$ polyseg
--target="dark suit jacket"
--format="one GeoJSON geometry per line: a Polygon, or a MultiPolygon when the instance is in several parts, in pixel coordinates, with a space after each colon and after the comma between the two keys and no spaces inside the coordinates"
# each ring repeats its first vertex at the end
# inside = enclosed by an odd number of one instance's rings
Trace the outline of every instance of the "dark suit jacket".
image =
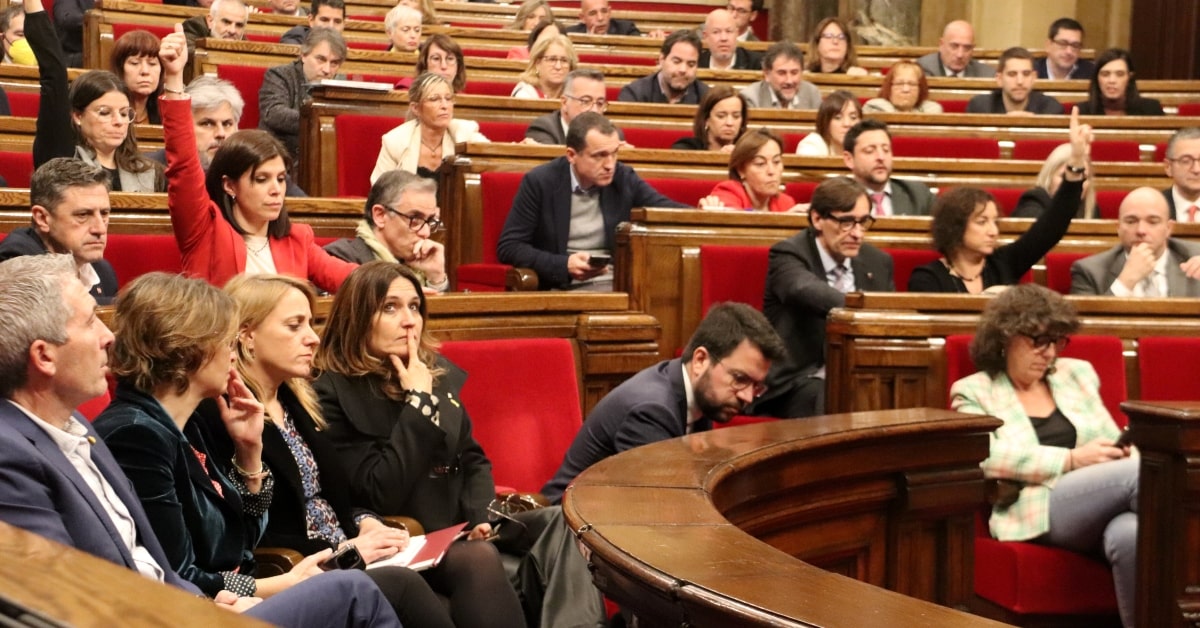
{"type": "Polygon", "coordinates": [[[206,15],[197,15],[183,21],[182,26],[187,42],[188,50],[191,56],[194,52],[196,40],[211,37],[212,35],[206,19],[206,15]]]}
{"type": "MultiPolygon", "coordinates": [[[[1052,207],[1053,200],[1047,190],[1039,187],[1027,189],[1020,197],[1015,208],[1009,213],[1010,217],[1019,218],[1037,218],[1052,207]]],[[[1085,205],[1082,199],[1079,199],[1075,214],[1075,218],[1084,218],[1083,213],[1085,209],[1085,205]]]]}
{"type": "MultiPolygon", "coordinates": [[[[655,72],[650,75],[635,80],[625,85],[619,92],[618,101],[627,102],[660,103],[665,105],[669,102],[659,83],[659,72],[655,72]]],[[[707,93],[709,89],[708,85],[697,79],[687,89],[683,97],[677,104],[690,104],[697,105],[707,93]]]]}
{"type": "MultiPolygon", "coordinates": [[[[561,120],[561,113],[558,109],[534,119],[526,130],[525,137],[542,144],[565,145],[566,141],[565,132],[562,127],[561,120]]],[[[626,136],[619,127],[616,132],[623,142],[626,136]]]]}
{"type": "Polygon", "coordinates": [[[265,73],[259,96],[259,107],[260,111],[259,128],[268,131],[283,142],[295,160],[299,159],[299,137],[300,109],[308,94],[308,89],[301,61],[297,60],[288,64],[271,68],[265,73]]]}
{"type": "MultiPolygon", "coordinates": [[[[571,197],[571,182],[570,164],[565,156],[537,167],[527,173],[522,180],[497,245],[498,260],[502,263],[534,269],[539,277],[539,288],[546,289],[566,286],[570,281],[567,266],[571,197]]],[[[685,208],[689,207],[665,197],[640,178],[629,166],[618,162],[612,183],[600,189],[599,202],[604,221],[607,250],[615,251],[615,233],[618,223],[629,220],[632,207],[662,207],[685,208]]]]}
{"type": "MultiPolygon", "coordinates": [[[[554,477],[540,491],[553,503],[559,503],[568,484],[580,473],[592,465],[608,457],[635,447],[685,435],[687,426],[687,403],[683,381],[682,360],[677,358],[659,363],[641,371],[607,394],[594,408],[573,441],[554,477]]],[[[711,430],[711,421],[702,419],[694,425],[693,431],[711,430]]]]}
{"type": "MultiPolygon", "coordinates": [[[[1102,295],[1112,295],[1111,287],[1124,268],[1126,258],[1124,249],[1120,244],[1110,250],[1075,261],[1071,268],[1071,294],[1102,295]]],[[[1166,269],[1169,297],[1200,297],[1200,280],[1189,279],[1178,266],[1195,255],[1200,255],[1200,244],[1173,238],[1169,238],[1167,244],[1169,254],[1166,269]]]]}
{"type": "Polygon", "coordinates": [[[308,25],[303,24],[294,27],[285,32],[281,37],[280,43],[287,44],[302,45],[307,37],[311,29],[308,25]]]}
{"type": "MultiPolygon", "coordinates": [[[[109,517],[91,489],[51,438],[19,409],[6,401],[0,399],[0,518],[7,523],[136,571],[134,561],[109,517]]],[[[171,570],[166,556],[135,493],[105,443],[98,438],[90,450],[92,459],[134,519],[138,541],[163,569],[166,583],[198,595],[201,591],[171,570]]],[[[95,430],[80,415],[75,416],[93,435],[95,430]]]]}
{"type": "Polygon", "coordinates": [[[912,181],[890,178],[892,193],[891,198],[893,215],[899,216],[903,215],[924,216],[930,215],[931,209],[935,199],[932,193],[926,185],[917,181],[912,181]]]}
{"type": "MultiPolygon", "coordinates": [[[[768,376],[768,390],[759,401],[766,401],[790,391],[797,379],[810,376],[825,364],[826,318],[830,310],[845,305],[845,295],[829,285],[816,243],[817,230],[810,228],[772,246],[769,255],[769,264],[765,287],[763,311],[787,347],[788,359],[774,362],[768,376]]],[[[864,243],[856,257],[851,262],[857,291],[894,291],[893,264],[890,256],[871,245],[864,243]]]]}
{"type": "MultiPolygon", "coordinates": [[[[607,34],[612,35],[617,35],[640,36],[641,32],[633,21],[621,19],[611,18],[608,27],[607,34]]],[[[582,34],[587,32],[586,25],[581,22],[566,28],[565,33],[578,33],[582,34]]]]}
{"type": "Polygon", "coordinates": [[[237,571],[242,574],[254,574],[253,550],[266,525],[266,518],[247,514],[236,488],[220,471],[202,433],[189,423],[186,437],[154,398],[131,387],[119,384],[113,403],[96,418],[94,425],[131,481],[165,550],[170,567],[211,597],[224,588],[224,578],[220,572],[237,571]],[[204,467],[192,451],[193,447],[208,457],[204,467]],[[214,481],[221,485],[221,494],[214,487],[214,481]]]}
{"type": "MultiPolygon", "coordinates": [[[[934,51],[920,57],[916,61],[928,77],[946,77],[945,70],[938,52],[934,51]]],[[[996,72],[993,66],[972,59],[964,70],[963,75],[968,78],[991,78],[995,76],[996,72]]]]}
{"type": "MultiPolygon", "coordinates": [[[[971,98],[966,108],[966,113],[984,113],[1003,114],[1007,113],[1001,89],[997,88],[986,94],[981,94],[971,98]]],[[[1056,100],[1036,90],[1029,92],[1026,110],[1036,114],[1063,114],[1063,106],[1056,100]]]]}
{"type": "MultiPolygon", "coordinates": [[[[1075,66],[1067,78],[1068,79],[1075,79],[1090,80],[1095,71],[1094,63],[1090,60],[1078,58],[1075,66]]],[[[1039,79],[1049,79],[1047,68],[1047,57],[1042,57],[1034,61],[1034,68],[1039,79]]]]}
{"type": "Polygon", "coordinates": [[[1162,190],[1162,192],[1167,202],[1169,209],[1169,216],[1171,220],[1182,220],[1186,218],[1187,209],[1191,206],[1189,205],[1179,209],[1177,216],[1177,211],[1175,201],[1173,194],[1173,186],[1162,190]]]}
{"type": "Polygon", "coordinates": [[[439,399],[440,422],[437,426],[410,404],[382,396],[375,376],[348,377],[327,371],[318,376],[315,385],[328,426],[326,433],[346,468],[350,481],[350,501],[384,515],[401,515],[415,518],[428,530],[435,530],[466,521],[472,526],[487,520],[486,507],[494,497],[495,491],[490,462],[471,432],[471,423],[458,395],[467,374],[442,357],[438,363],[449,370],[440,379],[433,392],[439,399]],[[448,468],[447,473],[433,473],[436,467],[448,468]]]}
{"type": "MultiPolygon", "coordinates": [[[[49,252],[33,226],[17,228],[9,233],[0,243],[0,262],[11,258],[26,255],[41,255],[49,252]]],[[[100,283],[92,287],[90,293],[96,300],[98,304],[105,305],[113,303],[118,291],[118,280],[110,263],[103,259],[91,264],[100,279],[100,283]]]]}
{"type": "MultiPolygon", "coordinates": [[[[1159,100],[1149,98],[1140,97],[1126,103],[1126,115],[1161,116],[1165,115],[1159,100]]],[[[1102,103],[1097,102],[1093,102],[1089,100],[1078,104],[1081,115],[1107,115],[1102,103]]]]}
{"type": "MultiPolygon", "coordinates": [[[[756,52],[745,49],[739,46],[735,50],[735,57],[733,65],[731,69],[740,70],[762,70],[762,55],[756,52]]],[[[698,63],[698,68],[708,68],[711,61],[711,52],[706,49],[701,52],[698,63]]]]}

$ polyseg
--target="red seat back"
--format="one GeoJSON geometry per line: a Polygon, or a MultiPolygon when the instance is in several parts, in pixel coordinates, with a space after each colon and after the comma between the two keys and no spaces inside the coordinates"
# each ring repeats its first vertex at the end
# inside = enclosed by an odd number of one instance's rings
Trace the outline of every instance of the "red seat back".
{"type": "Polygon", "coordinates": [[[483,205],[481,255],[480,259],[486,263],[498,263],[496,248],[498,241],[524,175],[518,172],[485,172],[480,174],[480,194],[485,201],[483,205]]]}
{"type": "Polygon", "coordinates": [[[83,415],[87,420],[92,421],[111,403],[112,397],[108,389],[103,394],[85,402],[76,408],[76,411],[83,415]]]}
{"type": "Polygon", "coordinates": [[[524,122],[486,121],[479,121],[480,132],[493,142],[507,142],[520,143],[524,138],[526,129],[529,125],[524,122]]]}
{"type": "Polygon", "coordinates": [[[32,153],[8,152],[0,151],[0,172],[7,181],[8,187],[21,188],[28,188],[33,170],[32,153]]]}
{"type": "MultiPolygon", "coordinates": [[[[149,32],[161,40],[163,38],[174,31],[174,26],[164,25],[133,23],[113,23],[113,37],[114,41],[119,39],[127,33],[136,30],[144,30],[149,32]]],[[[104,58],[103,62],[106,67],[108,64],[108,60],[104,58]]]]}
{"type": "Polygon", "coordinates": [[[1065,295],[1070,294],[1071,280],[1070,268],[1074,262],[1088,256],[1088,253],[1074,253],[1050,252],[1045,256],[1046,276],[1046,283],[1048,288],[1065,295]]]}
{"type": "Polygon", "coordinates": [[[1121,203],[1128,194],[1129,190],[1097,190],[1096,195],[1096,210],[1098,218],[1117,220],[1119,214],[1119,208],[1121,203]]]}
{"type": "Polygon", "coordinates": [[[949,100],[940,100],[936,101],[943,107],[943,113],[965,113],[969,100],[963,99],[953,99],[949,100]]]}
{"type": "Polygon", "coordinates": [[[1138,339],[1138,352],[1140,399],[1148,401],[1187,401],[1200,399],[1196,383],[1200,378],[1200,361],[1184,357],[1200,355],[1200,338],[1184,337],[1146,337],[1138,339]]]}
{"type": "Polygon", "coordinates": [[[403,123],[405,119],[398,117],[362,115],[356,114],[342,114],[335,116],[334,123],[337,149],[336,158],[336,166],[338,183],[337,196],[366,197],[371,188],[370,177],[374,162],[382,145],[381,139],[384,134],[403,123]]]}
{"type": "Polygon", "coordinates": [[[701,281],[701,313],[705,315],[713,304],[730,301],[746,303],[762,311],[766,278],[768,269],[769,247],[762,246],[715,245],[702,245],[700,249],[701,281]]]}
{"type": "Polygon", "coordinates": [[[525,492],[537,492],[552,478],[582,423],[582,416],[575,356],[571,342],[561,338],[525,338],[497,340],[448,341],[442,343],[441,354],[469,373],[461,394],[462,401],[471,418],[474,438],[480,443],[493,466],[493,474],[496,484],[525,492]],[[524,395],[520,403],[515,403],[512,396],[514,381],[536,386],[536,394],[524,395]]]}
{"type": "Polygon", "coordinates": [[[665,196],[675,201],[697,207],[700,199],[710,194],[717,183],[710,180],[702,179],[688,179],[665,178],[661,179],[646,179],[647,183],[665,196]]]}
{"type": "Polygon", "coordinates": [[[884,249],[893,259],[893,277],[896,291],[906,292],[909,278],[914,269],[940,258],[940,253],[931,249],[884,249]]]}
{"type": "Polygon", "coordinates": [[[1062,140],[1052,139],[1022,139],[1014,141],[1012,159],[1022,160],[1045,161],[1052,151],[1058,146],[1066,142],[1062,140]]]}
{"type": "Polygon", "coordinates": [[[794,182],[786,183],[784,187],[786,193],[790,196],[798,203],[807,203],[811,202],[813,193],[817,184],[816,182],[806,182],[794,182]]]}
{"type": "Polygon", "coordinates": [[[112,266],[122,287],[143,274],[156,271],[171,273],[181,273],[183,269],[180,251],[173,235],[169,234],[127,234],[109,233],[104,257],[112,266]]]}
{"type": "Polygon", "coordinates": [[[32,91],[28,92],[9,91],[7,95],[9,99],[11,115],[15,117],[37,118],[38,110],[40,102],[40,93],[32,91]]]}
{"type": "Polygon", "coordinates": [[[1140,151],[1139,142],[1132,141],[1099,140],[1092,143],[1091,152],[1091,160],[1098,162],[1135,162],[1140,161],[1140,151]]]}
{"type": "Polygon", "coordinates": [[[1200,116],[1200,102],[1195,102],[1193,103],[1186,103],[1178,105],[1178,115],[1183,116],[1200,116]]]}
{"type": "MultiPolygon", "coordinates": [[[[984,189],[996,199],[997,208],[1001,216],[1010,216],[1015,209],[1021,196],[1025,190],[1021,188],[986,188],[984,189]]],[[[944,188],[940,191],[944,191],[950,188],[944,188]]]]}
{"type": "Polygon", "coordinates": [[[239,129],[254,129],[258,127],[259,119],[259,94],[267,68],[263,67],[220,64],[217,68],[217,76],[232,83],[238,90],[245,102],[245,106],[239,124],[239,129]]]}
{"type": "Polygon", "coordinates": [[[509,97],[517,84],[514,82],[489,80],[468,80],[463,90],[463,93],[474,95],[482,95],[504,97],[509,97]]]}
{"type": "Polygon", "coordinates": [[[670,149],[674,142],[689,134],[685,134],[676,129],[652,129],[627,126],[622,128],[626,141],[638,148],[651,149],[670,149]]]}
{"type": "Polygon", "coordinates": [[[578,55],[581,63],[600,66],[607,65],[632,66],[654,66],[658,64],[658,58],[655,56],[639,55],[626,55],[595,53],[582,53],[578,55]]]}
{"type": "Polygon", "coordinates": [[[893,154],[900,157],[947,158],[999,159],[1000,155],[999,145],[994,138],[958,138],[893,136],[892,141],[893,154]]]}

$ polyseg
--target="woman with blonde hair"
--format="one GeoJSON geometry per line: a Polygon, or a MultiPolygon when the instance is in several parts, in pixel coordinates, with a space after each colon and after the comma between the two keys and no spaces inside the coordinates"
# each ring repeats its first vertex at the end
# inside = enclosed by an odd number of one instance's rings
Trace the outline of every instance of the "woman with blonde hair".
{"type": "Polygon", "coordinates": [[[510,96],[514,98],[533,99],[558,99],[561,95],[566,75],[578,66],[578,57],[570,40],[564,34],[542,39],[533,46],[527,66],[510,96]]]}
{"type": "Polygon", "coordinates": [[[553,14],[552,10],[547,0],[525,0],[520,6],[514,16],[513,21],[503,27],[509,30],[516,30],[529,31],[540,21],[545,18],[552,18],[553,14]]]}
{"type": "MultiPolygon", "coordinates": [[[[1057,191],[1071,155],[1071,147],[1068,142],[1057,147],[1050,153],[1038,174],[1034,187],[1024,192],[1010,216],[1017,218],[1037,218],[1052,207],[1052,200],[1057,191]]],[[[1092,163],[1089,157],[1085,164],[1085,179],[1083,185],[1083,194],[1079,201],[1075,214],[1076,218],[1097,218],[1095,189],[1087,177],[1091,174],[1092,163]]]]}
{"type": "Polygon", "coordinates": [[[444,159],[453,156],[456,142],[488,142],[487,138],[479,132],[479,125],[473,121],[454,119],[454,91],[449,82],[439,74],[425,73],[415,79],[408,93],[411,119],[382,135],[380,150],[375,167],[370,176],[372,184],[386,171],[400,169],[430,178],[436,177],[435,172],[444,159]]]}

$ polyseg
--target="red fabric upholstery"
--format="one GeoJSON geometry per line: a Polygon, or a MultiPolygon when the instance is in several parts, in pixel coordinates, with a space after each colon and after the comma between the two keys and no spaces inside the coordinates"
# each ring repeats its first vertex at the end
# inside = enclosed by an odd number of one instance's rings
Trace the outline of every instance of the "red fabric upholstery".
{"type": "Polygon", "coordinates": [[[994,138],[957,138],[894,136],[892,140],[892,150],[894,155],[901,157],[948,158],[999,159],[1000,155],[999,145],[994,138]]]}
{"type": "Polygon", "coordinates": [[[638,148],[651,149],[670,149],[674,142],[691,133],[682,133],[676,129],[655,129],[625,126],[621,128],[624,133],[626,141],[638,148]]]}
{"type": "Polygon", "coordinates": [[[622,86],[618,85],[606,84],[606,100],[609,102],[617,102],[622,86]]]}
{"type": "Polygon", "coordinates": [[[893,258],[893,277],[896,290],[902,292],[906,292],[908,282],[912,272],[916,268],[939,258],[941,254],[931,249],[883,249],[893,258]]]}
{"type": "Polygon", "coordinates": [[[480,132],[493,142],[521,142],[525,136],[525,131],[529,124],[523,122],[485,121],[479,121],[480,132]]]}
{"type": "Polygon", "coordinates": [[[500,235],[523,176],[520,172],[485,172],[480,174],[480,194],[485,201],[481,227],[482,247],[480,254],[481,263],[461,264],[457,270],[457,288],[475,291],[503,291],[505,287],[505,276],[510,266],[498,263],[496,249],[500,235]]]}
{"type": "Polygon", "coordinates": [[[28,188],[33,170],[32,153],[5,152],[0,150],[0,172],[7,181],[9,187],[20,188],[28,188]]]}
{"type": "Polygon", "coordinates": [[[390,41],[372,41],[350,40],[346,42],[348,48],[359,50],[385,51],[389,49],[391,45],[390,41]]]}
{"type": "Polygon", "coordinates": [[[558,338],[530,338],[501,340],[447,341],[443,343],[440,352],[470,375],[461,392],[462,401],[471,418],[474,438],[480,443],[491,462],[496,483],[524,492],[539,492],[544,483],[552,478],[582,423],[578,376],[573,348],[570,340],[558,338]],[[536,394],[523,395],[519,403],[513,403],[512,390],[516,382],[537,386],[536,394]]]}
{"type": "Polygon", "coordinates": [[[1195,359],[1180,359],[1186,356],[1200,356],[1200,338],[1180,337],[1146,337],[1138,339],[1138,351],[1140,399],[1147,401],[1184,401],[1197,399],[1196,382],[1200,380],[1200,362],[1195,359]]]}
{"type": "Polygon", "coordinates": [[[786,193],[794,199],[798,203],[807,203],[811,202],[813,193],[818,182],[791,182],[785,184],[784,188],[786,193]]]}
{"type": "Polygon", "coordinates": [[[264,43],[271,43],[276,44],[280,43],[280,36],[273,34],[259,33],[251,32],[249,33],[245,33],[245,40],[250,41],[264,43]]]}
{"type": "Polygon", "coordinates": [[[781,420],[773,417],[753,416],[737,415],[728,422],[724,423],[718,422],[713,422],[713,428],[716,429],[769,422],[781,420]]]}
{"type": "MultiPolygon", "coordinates": [[[[1021,188],[986,188],[984,189],[995,197],[999,212],[1003,216],[1009,216],[1015,209],[1020,198],[1025,190],[1021,188]]],[[[943,190],[950,188],[943,188],[943,190]]]]}
{"type": "Polygon", "coordinates": [[[1155,145],[1154,162],[1162,162],[1166,157],[1167,143],[1157,143],[1155,145]]]}
{"type": "Polygon", "coordinates": [[[1051,252],[1046,255],[1045,260],[1047,287],[1061,294],[1070,294],[1071,278],[1070,269],[1073,262],[1088,256],[1088,253],[1071,253],[1051,252]]]}
{"type": "Polygon", "coordinates": [[[108,406],[112,399],[110,392],[107,389],[103,394],[88,401],[77,407],[77,411],[84,416],[87,420],[91,421],[108,406]]]}
{"type": "Polygon", "coordinates": [[[944,113],[965,113],[969,100],[964,99],[962,100],[939,100],[938,103],[942,105],[944,113]]]}
{"type": "Polygon", "coordinates": [[[220,64],[216,67],[218,77],[229,81],[236,87],[243,98],[245,105],[239,124],[239,129],[254,129],[258,127],[259,119],[259,93],[267,67],[244,66],[220,64]]]}
{"type": "Polygon", "coordinates": [[[1178,115],[1183,116],[1200,116],[1200,102],[1194,103],[1185,103],[1178,106],[1178,115]]]}
{"type": "MultiPolygon", "coordinates": [[[[985,506],[976,516],[974,583],[977,595],[1019,615],[1088,615],[1115,614],[1117,608],[1111,571],[1105,563],[1065,550],[1026,542],[1002,542],[990,537],[986,525],[989,509],[985,506]]],[[[957,335],[946,337],[947,392],[951,383],[976,371],[967,350],[972,336],[957,335]]],[[[1116,342],[1116,361],[1121,362],[1120,339],[1113,337],[1076,336],[1064,354],[1082,358],[1079,354],[1072,355],[1072,348],[1086,355],[1104,355],[1104,361],[1110,362],[1114,359],[1112,341],[1116,342]]],[[[1097,361],[1093,360],[1102,381],[1101,392],[1110,384],[1097,361]]],[[[1122,368],[1119,388],[1124,392],[1124,380],[1122,368]]]]}
{"type": "Polygon", "coordinates": [[[701,312],[705,315],[713,304],[728,301],[746,303],[761,311],[763,307],[763,301],[768,265],[769,246],[702,245],[700,249],[701,281],[701,312]]]}
{"type": "Polygon", "coordinates": [[[1127,190],[1097,190],[1096,195],[1096,206],[1097,214],[1099,218],[1116,220],[1119,215],[1119,206],[1129,191],[1127,190]]]}
{"type": "Polygon", "coordinates": [[[509,97],[516,85],[516,82],[480,80],[468,80],[464,88],[463,93],[474,95],[483,95],[503,97],[509,97]]]}
{"type": "Polygon", "coordinates": [[[494,58],[507,59],[507,51],[503,49],[493,48],[486,48],[464,47],[463,52],[465,57],[477,58],[481,57],[486,58],[494,58]]]}
{"type": "Polygon", "coordinates": [[[123,286],[145,273],[157,271],[180,274],[183,270],[180,251],[172,234],[125,234],[109,233],[104,258],[111,263],[117,276],[119,285],[123,286]]]}
{"type": "Polygon", "coordinates": [[[1091,157],[1094,162],[1135,162],[1140,161],[1140,154],[1139,141],[1124,141],[1100,140],[1093,142],[1091,149],[1091,157]]]}
{"type": "MultiPolygon", "coordinates": [[[[130,31],[139,30],[144,30],[149,32],[160,39],[173,32],[175,27],[167,25],[141,24],[125,23],[113,23],[113,40],[115,41],[130,31]]],[[[107,67],[107,59],[104,62],[107,67]]],[[[46,10],[51,10],[48,6],[46,10]]]]}
{"type": "Polygon", "coordinates": [[[699,199],[710,194],[717,182],[705,179],[686,179],[665,178],[661,179],[646,179],[646,182],[665,196],[675,201],[697,207],[699,203],[699,199]]]}
{"type": "Polygon", "coordinates": [[[594,53],[582,53],[578,55],[581,63],[592,65],[648,66],[655,66],[659,63],[657,56],[637,55],[625,55],[594,53]]]}
{"type": "Polygon", "coordinates": [[[336,164],[338,184],[337,192],[339,196],[366,197],[370,190],[370,173],[381,146],[381,139],[384,134],[403,123],[404,119],[397,117],[360,115],[356,114],[342,114],[335,116],[334,122],[337,150],[336,164]]]}
{"type": "Polygon", "coordinates": [[[15,117],[37,118],[38,110],[40,102],[40,92],[23,92],[11,91],[7,93],[9,101],[11,114],[15,117]]]}
{"type": "Polygon", "coordinates": [[[806,133],[784,133],[780,136],[783,139],[784,145],[782,149],[784,154],[794,154],[800,141],[808,134],[806,133]]]}
{"type": "Polygon", "coordinates": [[[1021,160],[1044,161],[1055,148],[1065,142],[1065,140],[1049,139],[1021,139],[1015,141],[1012,155],[1013,159],[1021,160]]]}

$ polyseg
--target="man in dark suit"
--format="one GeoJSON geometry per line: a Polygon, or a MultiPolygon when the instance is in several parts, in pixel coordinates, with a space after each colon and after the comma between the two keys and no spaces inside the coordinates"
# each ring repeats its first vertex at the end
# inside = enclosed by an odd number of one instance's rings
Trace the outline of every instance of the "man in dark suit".
{"type": "Polygon", "coordinates": [[[984,113],[1018,115],[1028,115],[1041,114],[1060,115],[1064,113],[1062,105],[1056,100],[1032,88],[1036,80],[1032,55],[1023,47],[1011,47],[1003,52],[998,61],[998,68],[996,72],[996,81],[999,87],[986,94],[981,94],[971,98],[966,108],[966,113],[984,113]]]}
{"type": "Polygon", "coordinates": [[[812,416],[824,413],[826,318],[831,309],[844,306],[846,292],[894,291],[893,264],[889,255],[862,241],[873,222],[866,189],[846,176],[824,180],[814,191],[809,213],[811,227],[773,246],[770,251],[764,298],[764,312],[786,344],[788,359],[774,364],[768,377],[766,393],[756,401],[750,410],[752,414],[787,418],[812,416]]]}
{"type": "Polygon", "coordinates": [[[1200,127],[1185,127],[1174,133],[1168,142],[1164,163],[1166,174],[1173,180],[1173,185],[1162,192],[1168,203],[1170,219],[1179,222],[1200,222],[1200,127]]]}
{"type": "Polygon", "coordinates": [[[245,29],[250,11],[249,7],[240,0],[214,0],[210,6],[208,14],[191,17],[183,21],[183,31],[187,40],[189,59],[194,53],[196,40],[213,37],[226,40],[239,41],[244,39],[245,29]]]}
{"type": "Polygon", "coordinates": [[[1050,27],[1045,47],[1046,56],[1034,62],[1038,79],[1062,80],[1073,79],[1089,80],[1094,73],[1095,67],[1092,61],[1079,58],[1085,30],[1078,21],[1065,17],[1054,21],[1050,27]]]}
{"type": "Polygon", "coordinates": [[[973,27],[970,23],[962,20],[956,20],[947,24],[939,41],[938,50],[918,58],[917,63],[928,77],[991,78],[995,73],[991,66],[973,59],[975,44],[973,27]]]}
{"type": "Polygon", "coordinates": [[[923,183],[892,178],[891,136],[886,123],[873,119],[865,119],[856,124],[845,134],[843,158],[846,167],[850,169],[857,182],[866,188],[871,204],[871,213],[875,216],[929,215],[934,201],[933,193],[923,183]]]}
{"type": "Polygon", "coordinates": [[[702,34],[702,40],[705,48],[700,55],[698,67],[717,70],[758,70],[762,68],[762,56],[738,46],[737,32],[737,23],[733,13],[725,9],[715,9],[707,15],[702,34]]]}
{"type": "Polygon", "coordinates": [[[698,104],[709,90],[709,86],[695,78],[701,51],[701,40],[693,30],[682,29],[669,34],[660,48],[659,70],[649,75],[633,81],[624,86],[619,93],[618,100],[624,102],[675,104],[698,104]]]}
{"type": "MultiPolygon", "coordinates": [[[[605,78],[601,71],[588,68],[579,68],[569,73],[565,78],[560,110],[551,112],[535,118],[525,132],[526,143],[553,144],[562,145],[566,144],[566,134],[571,121],[577,116],[585,112],[592,111],[603,114],[607,109],[605,78]]],[[[618,136],[624,141],[624,133],[618,128],[618,136]]]]}
{"type": "Polygon", "coordinates": [[[1169,238],[1174,221],[1169,218],[1167,204],[1161,193],[1153,188],[1143,187],[1130,192],[1120,205],[1117,231],[1120,244],[1110,250],[1078,260],[1071,267],[1071,294],[1080,294],[1143,297],[1200,297],[1200,244],[1169,238]]]}
{"type": "Polygon", "coordinates": [[[630,167],[616,161],[621,142],[615,126],[601,114],[588,111],[571,120],[566,139],[566,155],[531,170],[523,177],[497,245],[497,255],[501,263],[534,269],[539,277],[539,289],[570,288],[611,289],[611,280],[604,285],[594,280],[608,273],[608,261],[593,263],[592,256],[610,257],[615,248],[615,233],[618,223],[629,220],[632,207],[689,207],[665,197],[646,183],[630,167]]]}
{"type": "Polygon", "coordinates": [[[88,285],[91,295],[101,304],[111,303],[117,294],[118,280],[110,263],[103,259],[110,211],[108,173],[103,169],[73,158],[54,158],[35,170],[30,182],[31,226],[14,229],[0,244],[0,261],[19,256],[44,254],[50,252],[71,254],[75,260],[80,276],[88,285]]]}
{"type": "Polygon", "coordinates": [[[556,475],[540,491],[553,503],[559,503],[566,487],[582,471],[605,458],[642,445],[711,429],[713,422],[727,422],[742,411],[764,388],[764,383],[771,365],[785,357],[783,342],[762,314],[746,304],[729,302],[714,306],[694,332],[681,358],[661,362],[641,371],[609,393],[596,405],[568,450],[556,475]]]}
{"type": "Polygon", "coordinates": [[[566,28],[566,33],[574,33],[598,35],[615,35],[640,36],[641,32],[633,21],[611,18],[611,10],[609,0],[581,0],[580,4],[579,23],[566,28]]]}
{"type": "MultiPolygon", "coordinates": [[[[0,263],[0,322],[9,340],[0,344],[0,520],[104,559],[197,596],[201,591],[172,571],[139,500],[112,455],[87,422],[74,413],[77,405],[106,392],[107,352],[114,336],[94,313],[96,303],[79,280],[73,259],[65,255],[26,256],[0,263]]],[[[348,571],[311,577],[255,607],[253,598],[242,598],[223,590],[215,599],[216,603],[281,626],[396,626],[401,624],[379,590],[364,574],[348,571]]]]}

